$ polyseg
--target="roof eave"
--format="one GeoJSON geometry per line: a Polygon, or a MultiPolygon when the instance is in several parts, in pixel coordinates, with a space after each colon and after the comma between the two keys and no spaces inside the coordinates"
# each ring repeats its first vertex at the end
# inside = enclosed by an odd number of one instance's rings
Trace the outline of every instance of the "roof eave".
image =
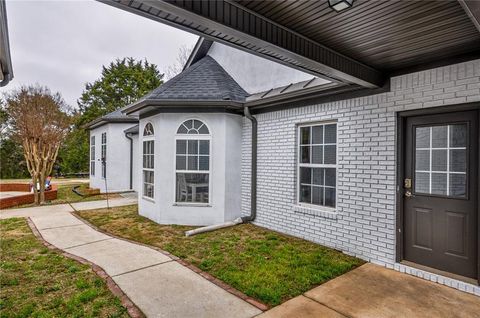
{"type": "Polygon", "coordinates": [[[205,39],[204,37],[199,37],[199,38],[192,51],[189,57],[182,70],[183,71],[184,71],[193,64],[205,56],[206,56],[209,50],[213,43],[213,41],[205,39]]]}
{"type": "Polygon", "coordinates": [[[2,1],[0,3],[0,69],[2,77],[0,83],[0,87],[6,86],[13,78],[13,70],[10,51],[8,31],[7,17],[5,3],[6,2],[2,1]]]}
{"type": "Polygon", "coordinates": [[[137,123],[139,119],[135,118],[108,118],[100,117],[88,123],[83,126],[85,129],[91,130],[92,129],[97,128],[106,124],[113,123],[137,123]]]}
{"type": "Polygon", "coordinates": [[[240,101],[222,100],[199,100],[177,99],[166,99],[164,100],[143,100],[138,102],[134,104],[130,107],[124,110],[125,114],[129,115],[139,111],[146,107],[153,106],[162,106],[175,107],[182,106],[186,107],[193,106],[199,107],[203,106],[225,108],[225,107],[237,109],[242,109],[244,102],[240,101]]]}

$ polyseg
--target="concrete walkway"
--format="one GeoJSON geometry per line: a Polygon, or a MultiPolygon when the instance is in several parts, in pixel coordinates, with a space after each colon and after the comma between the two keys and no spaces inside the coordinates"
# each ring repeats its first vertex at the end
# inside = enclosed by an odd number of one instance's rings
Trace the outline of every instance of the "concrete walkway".
{"type": "MultiPolygon", "coordinates": [[[[65,213],[74,212],[74,210],[87,210],[107,208],[107,200],[98,200],[96,201],[86,201],[67,204],[48,205],[23,208],[0,210],[0,219],[16,217],[28,217],[48,215],[54,215],[58,213],[65,213]]],[[[123,206],[137,204],[137,199],[133,197],[128,198],[122,197],[118,198],[110,199],[108,203],[110,207],[123,206]]]]}
{"type": "MultiPolygon", "coordinates": [[[[68,205],[54,205],[41,207],[1,211],[0,218],[26,216],[31,219],[44,239],[51,244],[69,253],[83,258],[100,266],[115,282],[132,301],[149,317],[222,317],[241,318],[253,317],[261,313],[259,309],[223,289],[164,254],[151,248],[118,239],[97,231],[84,223],[70,213],[73,209],[68,205]]],[[[73,204],[76,210],[93,209],[106,206],[106,202],[100,201],[93,201],[73,204]]],[[[133,200],[123,198],[110,200],[110,206],[125,205],[133,200]]]]}
{"type": "Polygon", "coordinates": [[[379,317],[414,318],[433,317],[437,318],[464,317],[480,317],[480,297],[435,283],[372,264],[366,264],[284,303],[257,317],[260,318],[305,318],[322,317],[343,318],[347,317],[356,318],[375,318],[379,317]]]}

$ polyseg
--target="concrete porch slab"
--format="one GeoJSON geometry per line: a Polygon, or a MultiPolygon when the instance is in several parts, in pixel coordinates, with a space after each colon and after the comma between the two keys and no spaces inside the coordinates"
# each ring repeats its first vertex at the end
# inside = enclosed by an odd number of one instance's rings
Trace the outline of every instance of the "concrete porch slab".
{"type": "Polygon", "coordinates": [[[256,317],[259,318],[295,318],[299,317],[306,318],[347,318],[347,317],[325,306],[302,295],[294,298],[256,317]]]}
{"type": "Polygon", "coordinates": [[[113,277],[114,280],[120,287],[148,317],[165,317],[178,318],[224,317],[235,318],[252,317],[261,313],[259,309],[240,299],[212,283],[185,267],[176,262],[170,262],[113,277]]]}
{"type": "Polygon", "coordinates": [[[406,317],[410,318],[419,317],[469,317],[478,317],[480,310],[480,298],[451,288],[372,264],[366,264],[305,293],[305,296],[329,307],[349,317],[406,317]]]}
{"type": "Polygon", "coordinates": [[[68,252],[86,259],[100,266],[111,276],[113,276],[146,267],[166,262],[171,261],[171,258],[159,252],[149,248],[117,239],[112,239],[92,243],[68,249],[68,252]]]}
{"type": "Polygon", "coordinates": [[[82,225],[78,225],[67,227],[59,227],[41,230],[39,230],[44,239],[51,244],[59,248],[64,249],[71,247],[77,246],[102,240],[111,239],[111,237],[97,231],[84,224],[82,225]]]}

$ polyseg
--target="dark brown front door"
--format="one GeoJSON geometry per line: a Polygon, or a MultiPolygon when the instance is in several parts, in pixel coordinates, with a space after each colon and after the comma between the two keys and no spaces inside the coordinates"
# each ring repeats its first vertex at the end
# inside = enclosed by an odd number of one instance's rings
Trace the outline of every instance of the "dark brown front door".
{"type": "Polygon", "coordinates": [[[405,138],[404,223],[404,259],[419,264],[467,277],[477,278],[478,236],[478,149],[479,139],[477,110],[453,113],[408,117],[406,121],[405,138]]]}

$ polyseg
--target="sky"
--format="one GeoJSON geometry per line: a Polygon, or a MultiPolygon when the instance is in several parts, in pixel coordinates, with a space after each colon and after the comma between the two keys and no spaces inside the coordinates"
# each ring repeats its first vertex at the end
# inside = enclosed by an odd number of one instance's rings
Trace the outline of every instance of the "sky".
{"type": "Polygon", "coordinates": [[[0,88],[0,93],[16,88],[21,85],[38,84],[47,86],[54,92],[60,92],[67,103],[75,108],[86,83],[98,79],[101,73],[102,65],[106,65],[117,58],[130,57],[137,59],[145,59],[157,65],[161,73],[170,65],[175,63],[180,47],[184,46],[193,47],[198,37],[194,35],[93,0],[64,0],[50,1],[36,0],[32,1],[8,0],[6,5],[14,79],[5,87],[0,88]]]}

